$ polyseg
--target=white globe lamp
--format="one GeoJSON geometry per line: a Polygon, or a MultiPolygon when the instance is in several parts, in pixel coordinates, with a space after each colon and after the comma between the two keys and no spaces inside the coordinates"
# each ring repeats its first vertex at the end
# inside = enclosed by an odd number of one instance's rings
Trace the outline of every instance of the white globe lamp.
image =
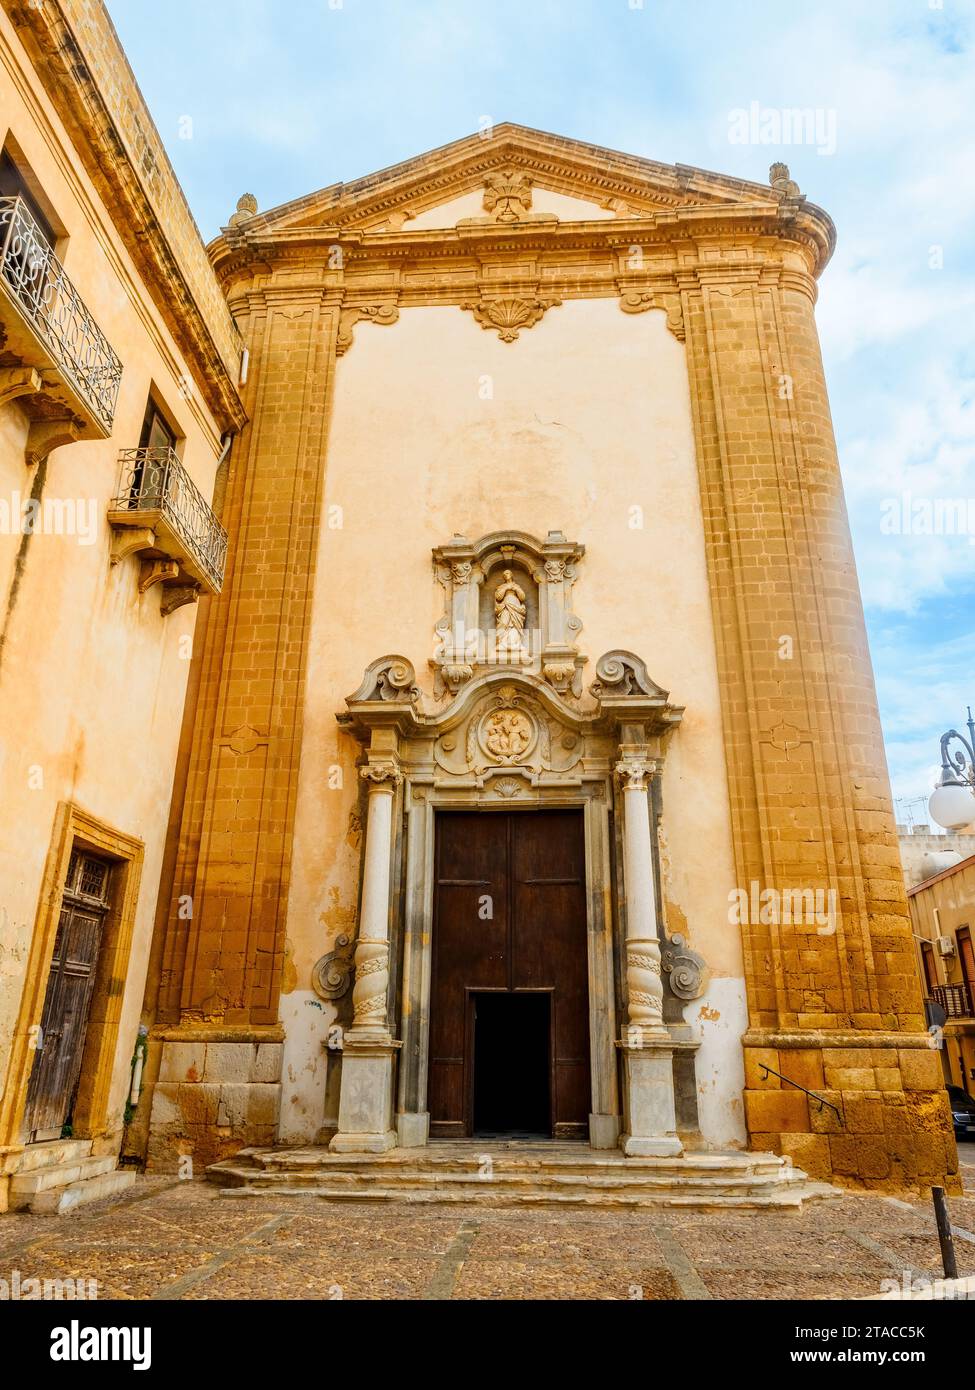
{"type": "Polygon", "coordinates": [[[947,784],[943,783],[936,787],[929,800],[928,808],[931,819],[946,830],[957,831],[975,821],[975,797],[966,785],[954,781],[947,784]]]}
{"type": "Polygon", "coordinates": [[[975,724],[969,707],[967,725],[969,732],[969,740],[952,728],[941,737],[942,768],[938,784],[931,795],[928,806],[931,819],[948,831],[958,831],[975,822],[975,724]],[[964,751],[953,755],[948,751],[951,741],[959,743],[964,751]]]}

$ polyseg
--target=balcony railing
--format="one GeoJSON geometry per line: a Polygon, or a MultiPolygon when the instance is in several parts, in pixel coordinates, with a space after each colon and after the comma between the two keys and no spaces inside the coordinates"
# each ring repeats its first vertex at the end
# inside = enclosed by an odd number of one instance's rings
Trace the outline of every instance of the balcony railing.
{"type": "Polygon", "coordinates": [[[171,447],[126,449],[121,451],[118,494],[111,504],[110,520],[114,525],[143,526],[155,532],[161,549],[168,553],[173,549],[190,577],[203,582],[210,592],[219,592],[222,586],[226,562],[227,534],[171,447]]]}
{"type": "Polygon", "coordinates": [[[959,1018],[972,1017],[973,1013],[971,991],[966,981],[954,984],[935,986],[931,988],[931,995],[944,1011],[948,1018],[959,1018]]]}
{"type": "Polygon", "coordinates": [[[0,275],[25,316],[53,358],[58,369],[80,395],[107,433],[111,432],[123,366],[36,223],[22,197],[0,197],[0,275]]]}

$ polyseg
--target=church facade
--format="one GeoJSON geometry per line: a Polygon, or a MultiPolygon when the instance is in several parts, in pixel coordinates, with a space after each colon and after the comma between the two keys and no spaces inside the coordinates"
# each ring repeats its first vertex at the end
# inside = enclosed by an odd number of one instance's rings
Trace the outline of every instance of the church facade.
{"type": "Polygon", "coordinates": [[[3,241],[0,460],[11,489],[38,502],[92,495],[97,523],[83,547],[8,536],[1,676],[6,897],[0,928],[0,1204],[22,1205],[77,1169],[105,1178],[117,1157],[191,1174],[251,1146],[306,1146],[341,1157],[430,1150],[441,1140],[532,1138],[649,1160],[751,1149],[783,1156],[817,1179],[889,1190],[955,1182],[957,1165],[939,1058],[925,1027],[867,642],[814,318],[817,280],[833,252],[834,226],[777,164],[767,185],[651,161],[508,124],[263,213],[250,193],[205,251],[103,7],[66,0],[34,9],[10,2],[0,14],[6,105],[1,210],[22,229],[3,241]],[[75,357],[51,337],[47,276],[68,287],[88,347],[75,357]],[[23,252],[23,228],[45,244],[41,261],[23,252]]]}
{"type": "Polygon", "coordinates": [[[813,313],[835,232],[779,165],[767,186],[645,161],[506,124],[380,173],[261,214],[248,195],[209,254],[250,353],[246,426],[227,488],[230,582],[208,609],[198,702],[186,729],[186,776],[168,904],[161,900],[149,1161],[189,1149],[208,1160],[250,1143],[326,1144],[340,1154],[481,1134],[540,1133],[645,1156],[750,1145],[791,1157],[812,1175],[875,1185],[913,1185],[954,1165],[943,1092],[917,989],[874,689],[813,313]]]}

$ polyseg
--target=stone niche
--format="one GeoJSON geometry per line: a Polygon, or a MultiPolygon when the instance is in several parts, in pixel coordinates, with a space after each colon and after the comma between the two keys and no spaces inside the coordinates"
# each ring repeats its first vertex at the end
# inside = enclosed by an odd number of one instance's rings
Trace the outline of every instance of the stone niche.
{"type": "Polygon", "coordinates": [[[587,659],[579,653],[578,638],[582,624],[572,610],[572,590],[585,547],[567,540],[561,531],[552,530],[543,542],[518,531],[495,532],[473,543],[461,535],[433,551],[435,571],[445,593],[445,608],[436,628],[436,650],[431,662],[436,674],[436,697],[455,694],[469,681],[488,672],[503,670],[538,675],[561,694],[582,695],[582,668],[587,659]]]}

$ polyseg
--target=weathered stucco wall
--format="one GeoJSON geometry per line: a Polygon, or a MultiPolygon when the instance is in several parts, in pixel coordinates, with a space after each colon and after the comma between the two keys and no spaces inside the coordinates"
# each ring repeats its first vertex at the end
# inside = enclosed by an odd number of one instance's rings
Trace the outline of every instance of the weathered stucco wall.
{"type": "Polygon", "coordinates": [[[339,933],[355,927],[359,843],[348,819],[357,802],[356,746],[334,721],[370,660],[392,651],[412,659],[427,700],[434,692],[429,660],[445,596],[434,575],[431,550],[460,532],[472,539],[506,527],[543,537],[556,527],[587,548],[573,593],[589,685],[598,656],[614,647],[634,650],[686,715],[666,757],[662,846],[667,929],[686,932],[712,968],[709,992],[687,1008],[687,1018],[700,1029],[699,1094],[703,1132],[715,1144],[743,1140],[741,1035],[747,1023],[738,928],[728,922],[728,895],[734,884],[718,690],[684,349],[668,331],[664,314],[623,315],[616,300],[587,300],[558,306],[514,344],[505,344],[455,308],[410,308],[392,328],[359,324],[352,349],[339,361],[327,456],[325,507],[315,591],[288,929],[292,952],[280,1014],[287,1027],[281,1138],[314,1139],[325,1112],[326,1056],[322,1045],[335,1012],[310,989],[310,970],[339,933]]]}

